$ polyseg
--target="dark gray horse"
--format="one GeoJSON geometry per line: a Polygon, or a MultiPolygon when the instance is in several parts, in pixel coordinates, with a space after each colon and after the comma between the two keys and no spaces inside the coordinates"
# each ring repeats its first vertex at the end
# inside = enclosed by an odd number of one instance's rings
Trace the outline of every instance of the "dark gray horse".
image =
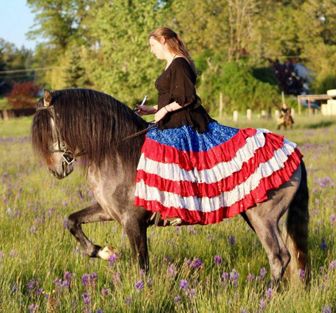
{"type": "MultiPolygon", "coordinates": [[[[32,125],[32,139],[33,147],[46,163],[50,171],[58,178],[62,179],[73,171],[76,158],[87,171],[87,177],[97,203],[74,213],[69,216],[67,226],[88,256],[106,259],[110,258],[111,252],[107,247],[103,248],[91,242],[82,231],[81,224],[104,221],[115,220],[121,224],[130,241],[133,253],[138,259],[141,268],[148,271],[149,265],[146,230],[149,225],[153,224],[148,211],[134,205],[135,174],[141,148],[144,141],[144,132],[137,136],[129,136],[145,130],[149,124],[126,106],[110,96],[96,91],[84,89],[70,89],[44,93],[44,98],[40,100],[32,125]]],[[[308,277],[307,255],[308,223],[308,200],[307,177],[303,161],[290,180],[277,189],[270,191],[268,200],[258,204],[241,214],[258,236],[268,256],[273,280],[279,281],[289,264],[289,273],[298,277],[300,270],[308,277]],[[279,221],[286,211],[288,212],[284,234],[279,232],[279,221]]]]}

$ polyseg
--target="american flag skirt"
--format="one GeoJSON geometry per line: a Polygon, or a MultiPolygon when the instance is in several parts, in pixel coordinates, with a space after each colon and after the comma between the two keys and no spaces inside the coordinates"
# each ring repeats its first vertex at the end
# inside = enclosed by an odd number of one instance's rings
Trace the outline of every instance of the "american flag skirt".
{"type": "Polygon", "coordinates": [[[290,179],[292,175],[300,164],[302,156],[295,143],[288,141],[282,136],[270,132],[264,129],[238,129],[222,125],[217,122],[211,122],[208,126],[208,130],[204,133],[199,133],[188,126],[177,128],[161,130],[157,128],[153,128],[148,131],[141,153],[136,175],[135,204],[153,212],[160,212],[163,219],[177,217],[181,218],[185,224],[211,224],[220,222],[225,218],[232,217],[266,200],[268,191],[277,188],[290,179]]]}

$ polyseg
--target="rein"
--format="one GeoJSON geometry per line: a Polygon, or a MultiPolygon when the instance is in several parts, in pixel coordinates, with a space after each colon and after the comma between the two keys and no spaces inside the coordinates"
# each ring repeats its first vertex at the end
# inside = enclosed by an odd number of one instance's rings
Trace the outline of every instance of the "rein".
{"type": "Polygon", "coordinates": [[[146,133],[151,129],[156,126],[157,126],[157,123],[150,122],[150,125],[146,128],[142,130],[127,136],[122,139],[122,141],[124,141],[138,136],[146,133]]]}

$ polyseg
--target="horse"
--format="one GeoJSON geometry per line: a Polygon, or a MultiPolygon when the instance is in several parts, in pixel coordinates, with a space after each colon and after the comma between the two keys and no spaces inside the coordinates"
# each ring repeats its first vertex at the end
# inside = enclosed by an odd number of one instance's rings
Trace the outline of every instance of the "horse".
{"type": "Polygon", "coordinates": [[[288,126],[291,130],[293,128],[294,120],[291,114],[291,109],[286,107],[281,108],[280,113],[280,115],[278,121],[277,129],[280,130],[282,127],[283,126],[285,130],[286,130],[288,126]]]}
{"type": "MultiPolygon", "coordinates": [[[[115,220],[120,224],[130,243],[134,258],[138,258],[139,267],[148,273],[149,267],[149,260],[146,229],[153,224],[152,213],[134,204],[135,179],[136,171],[147,129],[152,126],[126,105],[104,93],[88,89],[64,89],[50,92],[46,91],[43,98],[39,100],[32,124],[32,143],[35,153],[39,155],[54,176],[59,179],[63,179],[73,171],[76,164],[84,169],[95,200],[94,204],[70,215],[67,220],[67,228],[79,243],[86,255],[108,260],[112,254],[111,249],[94,244],[83,232],[81,224],[115,220]]],[[[301,270],[308,278],[308,225],[309,221],[307,175],[304,162],[302,162],[289,180],[276,189],[269,191],[267,200],[257,204],[240,214],[258,237],[268,257],[272,279],[277,282],[281,280],[285,272],[291,277],[298,277],[301,270]],[[283,215],[287,215],[283,233],[279,229],[279,221],[283,215]]]]}

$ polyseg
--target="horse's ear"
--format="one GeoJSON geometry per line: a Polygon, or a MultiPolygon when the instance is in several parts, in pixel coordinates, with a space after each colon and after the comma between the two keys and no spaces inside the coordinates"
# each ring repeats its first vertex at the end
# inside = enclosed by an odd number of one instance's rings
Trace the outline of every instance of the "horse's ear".
{"type": "Polygon", "coordinates": [[[44,107],[48,107],[50,105],[52,98],[51,92],[49,90],[45,90],[44,93],[43,101],[44,107]]]}

